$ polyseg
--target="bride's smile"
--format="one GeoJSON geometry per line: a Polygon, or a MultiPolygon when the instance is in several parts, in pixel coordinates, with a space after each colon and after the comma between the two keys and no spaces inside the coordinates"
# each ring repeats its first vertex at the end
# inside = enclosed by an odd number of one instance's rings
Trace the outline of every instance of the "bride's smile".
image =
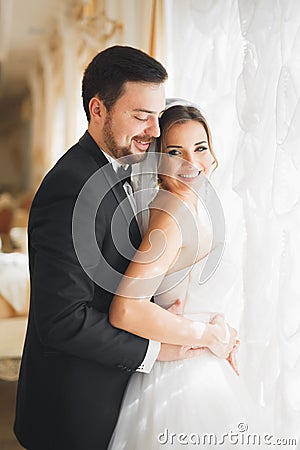
{"type": "Polygon", "coordinates": [[[203,175],[208,176],[211,170],[214,157],[210,149],[209,140],[204,126],[199,122],[195,120],[191,120],[183,122],[176,123],[170,127],[167,134],[162,138],[161,147],[161,160],[159,166],[159,170],[162,187],[180,195],[190,194],[190,186],[196,187],[203,178],[203,175]]]}

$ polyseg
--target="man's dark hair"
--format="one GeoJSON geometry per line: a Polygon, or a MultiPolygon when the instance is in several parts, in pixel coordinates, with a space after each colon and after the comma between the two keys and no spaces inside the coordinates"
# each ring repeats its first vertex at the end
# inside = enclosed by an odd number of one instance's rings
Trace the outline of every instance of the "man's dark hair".
{"type": "Polygon", "coordinates": [[[84,108],[88,121],[90,121],[89,102],[94,96],[98,96],[103,102],[108,111],[112,108],[114,104],[124,92],[124,84],[129,81],[134,82],[139,82],[162,83],[169,77],[164,67],[156,60],[141,50],[127,46],[112,46],[97,54],[89,64],[85,70],[82,82],[82,95],[84,108]]]}

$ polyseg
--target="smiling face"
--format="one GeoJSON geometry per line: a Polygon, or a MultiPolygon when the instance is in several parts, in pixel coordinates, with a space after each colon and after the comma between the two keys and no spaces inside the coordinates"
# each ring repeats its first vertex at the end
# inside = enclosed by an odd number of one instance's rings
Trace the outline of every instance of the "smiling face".
{"type": "Polygon", "coordinates": [[[159,167],[160,177],[163,187],[173,192],[184,194],[190,192],[192,187],[196,188],[199,183],[201,174],[209,175],[214,159],[209,147],[208,138],[207,134],[203,125],[196,120],[188,120],[184,122],[175,124],[170,127],[166,135],[163,143],[162,152],[163,156],[159,167]]]}
{"type": "Polygon", "coordinates": [[[122,157],[132,155],[128,162],[132,163],[141,161],[145,156],[151,142],[160,135],[158,119],[165,106],[165,97],[163,84],[135,82],[126,82],[124,88],[124,92],[114,105],[111,110],[108,111],[100,100],[95,97],[91,100],[90,106],[91,116],[91,120],[89,128],[90,133],[101,149],[116,159],[122,157]]]}

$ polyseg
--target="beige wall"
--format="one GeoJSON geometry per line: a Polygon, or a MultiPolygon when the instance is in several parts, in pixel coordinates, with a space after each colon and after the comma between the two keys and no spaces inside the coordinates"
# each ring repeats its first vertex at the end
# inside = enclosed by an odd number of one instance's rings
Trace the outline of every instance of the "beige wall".
{"type": "Polygon", "coordinates": [[[29,162],[30,156],[30,119],[23,115],[23,100],[10,100],[1,103],[0,108],[0,191],[8,191],[14,193],[18,193],[24,191],[29,187],[30,179],[30,166],[29,162]]]}
{"type": "Polygon", "coordinates": [[[49,38],[47,42],[43,42],[37,50],[38,57],[28,76],[28,97],[15,100],[8,99],[5,104],[0,105],[0,190],[7,190],[11,192],[28,191],[35,191],[44,175],[55,162],[80,136],[87,126],[81,102],[81,80],[84,68],[94,55],[108,46],[117,44],[134,46],[149,52],[151,47],[151,34],[153,30],[152,15],[154,1],[163,4],[161,0],[94,0],[95,17],[82,20],[78,15],[62,8],[55,19],[55,32],[49,38]]]}

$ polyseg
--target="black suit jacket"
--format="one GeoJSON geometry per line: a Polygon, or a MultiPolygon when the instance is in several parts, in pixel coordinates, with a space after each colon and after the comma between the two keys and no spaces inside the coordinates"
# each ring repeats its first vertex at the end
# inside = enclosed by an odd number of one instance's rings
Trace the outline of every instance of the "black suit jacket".
{"type": "MultiPolygon", "coordinates": [[[[148,341],[113,327],[109,324],[107,312],[113,296],[106,284],[117,284],[119,277],[112,277],[108,269],[112,266],[116,274],[124,272],[135,250],[128,245],[126,237],[130,207],[125,192],[110,164],[106,173],[96,172],[109,163],[87,131],[82,139],[62,157],[44,179],[33,201],[28,227],[31,294],[29,320],[18,385],[16,416],[14,428],[17,437],[22,445],[31,450],[102,450],[106,448],[116,421],[124,391],[132,372],[140,365],[146,353],[148,341]],[[94,216],[95,239],[99,246],[98,259],[86,233],[99,198],[103,198],[94,216]],[[84,200],[81,204],[75,225],[72,221],[77,197],[84,200]],[[111,226],[113,222],[117,222],[117,245],[112,237],[111,226]],[[114,221],[114,213],[121,201],[123,211],[114,221]],[[79,235],[81,229],[83,234],[74,247],[72,233],[79,235]],[[88,179],[92,180],[91,189],[82,190],[88,179]],[[126,256],[121,255],[125,248],[126,256]]],[[[134,219],[129,230],[135,247],[139,245],[141,237],[134,219]]]]}

